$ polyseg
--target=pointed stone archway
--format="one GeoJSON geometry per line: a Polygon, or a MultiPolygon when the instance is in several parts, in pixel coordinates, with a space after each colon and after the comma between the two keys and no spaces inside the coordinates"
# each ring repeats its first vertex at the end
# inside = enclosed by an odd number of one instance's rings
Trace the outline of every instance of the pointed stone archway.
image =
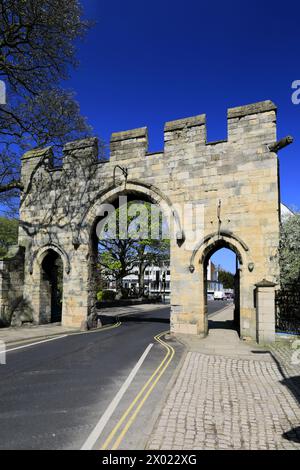
{"type": "Polygon", "coordinates": [[[232,233],[220,231],[220,233],[216,232],[210,234],[201,240],[196,246],[192,254],[190,262],[190,269],[199,279],[199,314],[202,319],[203,329],[203,335],[206,336],[208,332],[207,299],[206,286],[207,264],[210,257],[221,248],[227,248],[235,253],[239,261],[238,298],[235,307],[235,319],[241,337],[248,337],[252,334],[256,335],[256,312],[253,301],[254,290],[251,286],[249,279],[251,279],[251,268],[251,254],[247,244],[236,235],[232,233]]]}
{"type": "Polygon", "coordinates": [[[62,322],[63,306],[63,290],[64,264],[61,252],[58,248],[52,245],[45,247],[36,254],[32,263],[32,274],[30,279],[35,287],[33,296],[30,300],[33,310],[33,314],[35,322],[40,324],[62,322]]]}

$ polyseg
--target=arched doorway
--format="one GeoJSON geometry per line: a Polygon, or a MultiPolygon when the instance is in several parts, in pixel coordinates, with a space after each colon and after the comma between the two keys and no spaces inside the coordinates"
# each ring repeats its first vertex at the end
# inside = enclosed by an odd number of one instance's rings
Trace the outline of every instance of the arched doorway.
{"type": "Polygon", "coordinates": [[[199,317],[203,327],[203,336],[208,334],[207,284],[207,270],[209,261],[214,254],[221,249],[225,248],[231,250],[236,258],[236,263],[237,267],[234,280],[235,300],[234,319],[235,327],[242,338],[248,337],[252,337],[256,329],[256,323],[255,308],[253,308],[253,289],[249,288],[249,280],[252,274],[251,265],[248,246],[239,236],[226,230],[218,232],[214,232],[201,239],[195,247],[190,260],[190,271],[195,272],[198,278],[199,286],[198,294],[199,310],[199,317]]]}
{"type": "Polygon", "coordinates": [[[60,255],[55,251],[51,249],[44,252],[43,257],[41,261],[40,276],[40,323],[48,323],[61,322],[62,316],[63,285],[63,263],[60,255]]]}
{"type": "MultiPolygon", "coordinates": [[[[159,238],[152,239],[153,221],[154,211],[158,217],[154,223],[161,225],[168,222],[164,217],[164,213],[158,202],[146,193],[135,190],[124,190],[106,197],[102,204],[98,205],[97,213],[91,226],[89,242],[89,261],[88,302],[90,314],[99,310],[99,292],[105,292],[106,296],[105,301],[110,300],[108,294],[115,294],[114,300],[131,300],[144,298],[148,300],[166,300],[166,293],[170,297],[170,238],[161,242],[166,230],[155,227],[155,232],[161,234],[159,238]],[[116,230],[114,236],[104,242],[99,239],[99,227],[103,227],[110,218],[116,223],[116,230]],[[120,233],[125,227],[120,228],[121,220],[120,212],[125,206],[127,213],[131,211],[131,216],[126,217],[126,223],[127,237],[120,233]],[[139,227],[132,227],[138,238],[133,237],[129,227],[135,223],[134,211],[141,207],[141,212],[136,223],[139,227]],[[127,271],[121,262],[119,254],[122,248],[129,262],[127,271]],[[148,230],[148,236],[139,235],[141,220],[142,220],[143,230],[148,230]],[[103,255],[113,255],[106,264],[103,260],[103,255]],[[109,261],[114,267],[108,268],[109,261]],[[154,271],[150,273],[150,268],[154,271]]],[[[170,237],[169,228],[166,234],[170,237]]]]}
{"type": "Polygon", "coordinates": [[[223,328],[236,330],[240,335],[240,265],[238,256],[236,251],[221,244],[218,246],[214,246],[206,255],[204,261],[204,282],[205,304],[206,313],[208,317],[208,329],[223,328]]]}

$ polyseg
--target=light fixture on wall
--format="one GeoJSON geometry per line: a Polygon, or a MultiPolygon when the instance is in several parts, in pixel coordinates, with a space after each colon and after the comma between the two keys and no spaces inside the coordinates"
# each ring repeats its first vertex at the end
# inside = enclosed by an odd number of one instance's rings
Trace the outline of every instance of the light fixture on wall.
{"type": "Polygon", "coordinates": [[[113,170],[113,185],[116,186],[116,169],[117,169],[121,170],[122,174],[124,177],[125,182],[125,186],[126,186],[128,175],[128,169],[126,167],[122,167],[119,165],[115,165],[114,169],[113,170]]]}
{"type": "Polygon", "coordinates": [[[249,272],[252,272],[254,269],[254,264],[255,263],[251,262],[248,264],[248,268],[249,272]]]}

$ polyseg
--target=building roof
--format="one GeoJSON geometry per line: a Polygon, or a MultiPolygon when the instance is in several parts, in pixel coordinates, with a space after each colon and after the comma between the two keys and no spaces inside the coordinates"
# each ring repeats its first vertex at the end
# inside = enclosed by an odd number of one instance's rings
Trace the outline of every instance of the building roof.
{"type": "Polygon", "coordinates": [[[282,203],[280,203],[280,211],[282,219],[284,217],[295,215],[295,213],[286,205],[282,203]]]}

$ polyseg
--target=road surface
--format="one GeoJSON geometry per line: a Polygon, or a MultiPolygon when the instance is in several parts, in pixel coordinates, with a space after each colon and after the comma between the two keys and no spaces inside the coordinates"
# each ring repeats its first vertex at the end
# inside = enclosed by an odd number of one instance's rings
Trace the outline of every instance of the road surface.
{"type": "MultiPolygon", "coordinates": [[[[122,323],[106,329],[86,333],[72,334],[57,339],[12,350],[7,352],[7,365],[0,365],[1,388],[0,393],[0,449],[63,449],[100,448],[143,449],[149,438],[168,384],[182,356],[184,346],[168,336],[154,337],[169,330],[170,307],[166,307],[145,313],[132,315],[121,319],[122,323]],[[143,361],[137,371],[136,366],[140,359],[143,361]]],[[[224,307],[225,302],[209,302],[209,313],[224,307]]]]}

